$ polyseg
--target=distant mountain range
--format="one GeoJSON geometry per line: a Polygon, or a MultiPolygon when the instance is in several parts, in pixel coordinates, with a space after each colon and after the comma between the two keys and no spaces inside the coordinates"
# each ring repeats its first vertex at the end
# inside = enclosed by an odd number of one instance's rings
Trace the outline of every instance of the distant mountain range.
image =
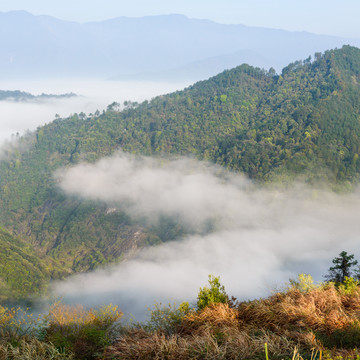
{"type": "Polygon", "coordinates": [[[57,99],[74,97],[78,95],[73,93],[59,94],[47,94],[43,93],[39,95],[34,95],[30,93],[21,91],[19,90],[0,90],[0,101],[5,101],[3,100],[12,101],[27,101],[36,100],[51,99],[55,98],[57,99]]]}
{"type": "Polygon", "coordinates": [[[186,79],[194,80],[204,79],[226,69],[245,63],[266,68],[274,67],[278,71],[288,63],[330,48],[340,47],[344,44],[360,46],[360,40],[318,35],[305,32],[295,32],[238,25],[225,25],[206,20],[189,19],[181,15],[172,15],[135,18],[121,17],[99,22],[80,23],[63,21],[47,16],[35,16],[24,11],[0,13],[0,74],[2,78],[23,78],[69,76],[98,77],[118,79],[142,80],[151,79],[171,80],[186,79]]]}

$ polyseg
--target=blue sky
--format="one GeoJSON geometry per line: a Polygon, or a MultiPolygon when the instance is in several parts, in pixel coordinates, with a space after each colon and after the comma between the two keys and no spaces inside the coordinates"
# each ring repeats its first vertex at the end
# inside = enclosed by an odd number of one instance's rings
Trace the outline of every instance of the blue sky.
{"type": "Polygon", "coordinates": [[[70,20],[83,22],[101,20],[121,16],[128,16],[133,17],[174,13],[183,14],[189,17],[208,19],[223,23],[239,23],[252,26],[259,26],[292,30],[306,31],[323,34],[328,34],[360,38],[360,0],[354,0],[249,0],[125,0],[0,0],[0,11],[21,10],[26,10],[36,15],[44,14],[53,16],[65,20],[70,20]]]}

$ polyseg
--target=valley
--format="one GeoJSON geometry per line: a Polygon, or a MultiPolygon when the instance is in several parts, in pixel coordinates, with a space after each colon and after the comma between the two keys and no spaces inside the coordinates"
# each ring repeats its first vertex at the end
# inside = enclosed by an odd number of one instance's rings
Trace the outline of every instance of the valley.
{"type": "Polygon", "coordinates": [[[0,164],[1,209],[0,222],[12,235],[17,236],[43,256],[53,260],[61,271],[53,273],[54,280],[67,274],[92,270],[107,263],[116,262],[144,246],[159,244],[194,234],[194,230],[170,216],[163,215],[155,225],[140,216],[130,216],[125,207],[95,198],[90,199],[67,195],[60,189],[56,173],[83,163],[93,163],[118,151],[154,157],[167,162],[169,157],[190,156],[202,161],[209,161],[231,171],[245,174],[256,184],[280,183],[286,186],[299,179],[311,185],[325,183],[336,191],[344,191],[356,185],[360,168],[358,160],[360,145],[359,111],[360,105],[358,101],[360,65],[359,49],[345,45],[342,49],[330,50],[311,59],[290,64],[279,74],[245,65],[224,72],[206,81],[199,82],[185,89],[141,103],[125,102],[121,111],[115,103],[108,106],[107,110],[96,115],[75,114],[67,118],[59,118],[18,139],[18,145],[8,149],[0,164]],[[115,207],[116,211],[108,211],[115,207]]]}

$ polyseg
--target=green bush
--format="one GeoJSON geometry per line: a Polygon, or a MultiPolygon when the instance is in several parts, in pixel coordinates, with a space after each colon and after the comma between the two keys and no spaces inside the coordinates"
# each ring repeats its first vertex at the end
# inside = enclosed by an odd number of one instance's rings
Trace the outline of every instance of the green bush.
{"type": "Polygon", "coordinates": [[[178,307],[175,303],[166,305],[155,303],[154,308],[150,309],[150,320],[145,324],[145,329],[149,331],[158,331],[163,332],[167,335],[174,334],[178,329],[181,323],[184,318],[191,310],[188,302],[183,302],[178,307]]]}
{"type": "Polygon", "coordinates": [[[209,305],[215,303],[228,303],[229,298],[225,291],[224,286],[220,284],[220,278],[213,275],[209,275],[208,279],[209,287],[200,288],[197,299],[197,306],[198,310],[202,310],[209,305]]]}
{"type": "Polygon", "coordinates": [[[345,276],[343,283],[341,283],[338,285],[338,289],[341,294],[348,295],[354,294],[359,288],[359,281],[355,280],[354,278],[345,276]]]}
{"type": "Polygon", "coordinates": [[[302,292],[308,292],[316,288],[317,286],[314,282],[313,278],[311,275],[302,273],[300,274],[299,274],[297,279],[290,279],[289,282],[290,287],[294,288],[302,292]]]}

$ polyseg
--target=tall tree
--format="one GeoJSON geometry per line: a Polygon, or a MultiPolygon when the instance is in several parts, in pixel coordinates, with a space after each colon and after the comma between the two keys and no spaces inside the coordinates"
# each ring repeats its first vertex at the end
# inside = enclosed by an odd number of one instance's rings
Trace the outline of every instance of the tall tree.
{"type": "Polygon", "coordinates": [[[343,283],[346,277],[358,276],[357,272],[351,269],[358,264],[358,260],[354,260],[354,254],[349,255],[346,251],[342,251],[339,255],[332,260],[333,266],[329,268],[329,274],[324,277],[329,281],[333,281],[339,283],[343,283]]]}

